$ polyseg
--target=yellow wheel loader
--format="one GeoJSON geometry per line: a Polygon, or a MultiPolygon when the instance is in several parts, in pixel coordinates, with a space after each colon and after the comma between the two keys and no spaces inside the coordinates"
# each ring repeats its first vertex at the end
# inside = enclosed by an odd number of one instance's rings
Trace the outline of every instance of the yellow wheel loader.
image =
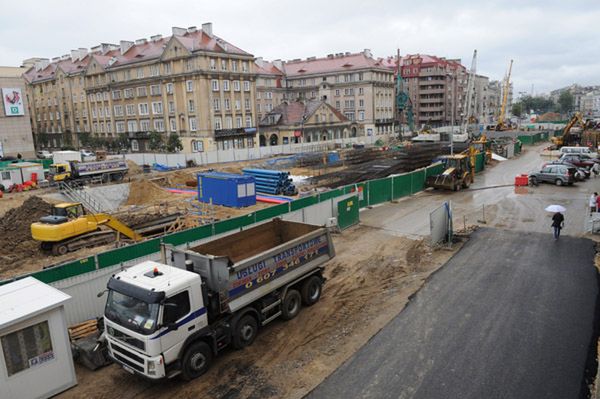
{"type": "Polygon", "coordinates": [[[455,155],[449,155],[441,157],[440,160],[446,168],[442,174],[429,176],[426,181],[426,185],[430,187],[457,191],[463,188],[467,188],[472,184],[474,179],[472,171],[473,169],[468,155],[464,154],[459,154],[455,155]]]}
{"type": "Polygon", "coordinates": [[[142,236],[114,217],[105,213],[87,214],[81,203],[61,203],[53,206],[51,215],[45,216],[31,225],[32,239],[41,242],[41,248],[45,251],[51,251],[53,255],[62,255],[80,248],[105,244],[115,240],[114,231],[134,241],[142,240],[142,236]],[[102,225],[112,229],[110,230],[102,229],[102,225]]]}

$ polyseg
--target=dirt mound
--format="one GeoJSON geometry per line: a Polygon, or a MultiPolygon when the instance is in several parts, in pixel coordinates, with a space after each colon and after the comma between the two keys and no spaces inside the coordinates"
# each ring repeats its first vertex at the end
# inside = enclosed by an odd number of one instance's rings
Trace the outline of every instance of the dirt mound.
{"type": "Polygon", "coordinates": [[[538,116],[537,121],[540,122],[560,121],[562,119],[561,118],[560,114],[551,112],[548,112],[538,116]]]}
{"type": "Polygon", "coordinates": [[[49,214],[51,206],[39,197],[34,196],[27,199],[20,207],[9,210],[0,221],[0,273],[8,270],[12,268],[16,262],[37,254],[39,250],[39,243],[31,238],[31,224],[38,221],[41,217],[49,214]]]}
{"type": "Polygon", "coordinates": [[[129,196],[125,205],[144,205],[153,203],[157,201],[169,199],[173,196],[168,192],[156,184],[146,180],[142,180],[131,183],[129,196]]]}
{"type": "Polygon", "coordinates": [[[143,171],[142,167],[141,167],[134,162],[130,160],[128,160],[126,161],[129,168],[128,174],[131,176],[141,174],[143,171]]]}
{"type": "Polygon", "coordinates": [[[182,171],[176,171],[170,174],[169,174],[167,179],[169,184],[173,187],[182,186],[189,186],[187,182],[195,182],[195,177],[193,173],[182,171]]]}

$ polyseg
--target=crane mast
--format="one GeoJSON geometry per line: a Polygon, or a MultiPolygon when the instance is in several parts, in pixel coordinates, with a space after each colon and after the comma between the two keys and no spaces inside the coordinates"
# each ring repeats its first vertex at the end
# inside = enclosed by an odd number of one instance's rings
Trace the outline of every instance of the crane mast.
{"type": "Polygon", "coordinates": [[[471,67],[468,78],[466,98],[466,108],[464,112],[464,117],[462,123],[462,134],[467,134],[467,129],[471,114],[472,100],[472,94],[474,90],[474,85],[476,69],[477,50],[475,48],[473,55],[471,67]]]}
{"type": "Polygon", "coordinates": [[[508,72],[504,83],[502,103],[500,113],[497,124],[498,130],[505,130],[505,122],[506,108],[508,99],[508,95],[510,87],[510,80],[513,62],[511,58],[509,66],[508,72]]]}

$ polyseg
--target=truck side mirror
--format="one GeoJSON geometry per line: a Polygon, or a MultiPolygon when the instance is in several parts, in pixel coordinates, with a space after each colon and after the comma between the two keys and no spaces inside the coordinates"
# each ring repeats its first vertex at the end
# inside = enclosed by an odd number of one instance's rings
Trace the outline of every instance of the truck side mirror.
{"type": "Polygon", "coordinates": [[[107,291],[108,290],[104,290],[104,291],[99,292],[97,295],[98,298],[102,297],[107,291]]]}
{"type": "Polygon", "coordinates": [[[174,331],[178,330],[178,326],[177,323],[173,322],[169,323],[167,323],[166,326],[169,331],[174,331]]]}

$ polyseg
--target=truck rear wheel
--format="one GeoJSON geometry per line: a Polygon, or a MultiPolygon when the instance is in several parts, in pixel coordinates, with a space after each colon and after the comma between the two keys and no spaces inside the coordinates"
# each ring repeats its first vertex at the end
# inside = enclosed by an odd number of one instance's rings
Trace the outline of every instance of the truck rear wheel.
{"type": "Polygon", "coordinates": [[[187,349],[183,358],[182,375],[184,379],[188,381],[198,377],[205,373],[209,368],[212,362],[212,351],[207,343],[201,341],[193,344],[187,349]]]}
{"type": "Polygon", "coordinates": [[[66,244],[57,243],[52,246],[52,252],[54,256],[63,255],[67,254],[69,250],[66,244]]]}
{"type": "Polygon", "coordinates": [[[301,293],[302,301],[305,306],[311,306],[319,301],[321,295],[322,287],[322,280],[317,276],[312,276],[306,280],[303,284],[301,289],[301,293]]]}
{"type": "Polygon", "coordinates": [[[258,329],[258,325],[257,320],[252,316],[248,314],[242,317],[236,322],[234,327],[233,342],[233,346],[237,349],[242,349],[246,347],[251,345],[255,339],[257,335],[258,329]]]}
{"type": "Polygon", "coordinates": [[[300,310],[301,306],[301,296],[299,292],[295,289],[289,289],[287,292],[283,302],[282,309],[282,315],[281,317],[285,320],[290,320],[297,316],[300,310]]]}

